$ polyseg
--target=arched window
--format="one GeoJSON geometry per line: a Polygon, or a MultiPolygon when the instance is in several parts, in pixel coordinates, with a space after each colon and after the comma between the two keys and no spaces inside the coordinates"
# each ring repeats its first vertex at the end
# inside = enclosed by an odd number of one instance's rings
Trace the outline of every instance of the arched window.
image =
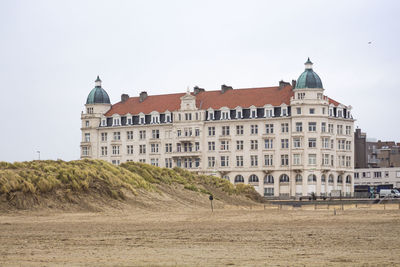
{"type": "Polygon", "coordinates": [[[326,180],[326,176],[324,175],[322,175],[321,178],[321,183],[324,184],[325,184],[326,180]]]}
{"type": "Polygon", "coordinates": [[[299,174],[297,174],[295,178],[296,183],[301,183],[302,181],[302,176],[299,174]]]}
{"type": "Polygon", "coordinates": [[[249,177],[249,183],[253,183],[251,182],[258,183],[259,181],[259,179],[257,175],[253,174],[249,177]]]}
{"type": "Polygon", "coordinates": [[[244,177],[243,176],[239,174],[239,176],[238,174],[235,178],[235,181],[233,182],[238,183],[244,183],[244,177]]]}
{"type": "Polygon", "coordinates": [[[342,175],[339,175],[337,179],[337,183],[341,183],[340,184],[343,182],[343,178],[342,175]]]}
{"type": "Polygon", "coordinates": [[[289,182],[289,176],[285,174],[282,174],[280,177],[280,182],[283,183],[289,182]]]}
{"type": "Polygon", "coordinates": [[[317,178],[316,175],[312,174],[311,173],[308,177],[308,182],[316,182],[317,178]]]}
{"type": "Polygon", "coordinates": [[[266,175],[264,178],[264,184],[273,184],[274,182],[274,177],[271,175],[266,175]]]}
{"type": "Polygon", "coordinates": [[[330,183],[334,183],[334,178],[332,174],[330,175],[329,176],[328,182],[330,183]]]}
{"type": "Polygon", "coordinates": [[[351,177],[349,174],[346,178],[346,182],[347,184],[351,184],[351,177]]]}
{"type": "Polygon", "coordinates": [[[223,178],[224,179],[228,180],[229,182],[230,180],[228,175],[224,175],[223,178]]]}

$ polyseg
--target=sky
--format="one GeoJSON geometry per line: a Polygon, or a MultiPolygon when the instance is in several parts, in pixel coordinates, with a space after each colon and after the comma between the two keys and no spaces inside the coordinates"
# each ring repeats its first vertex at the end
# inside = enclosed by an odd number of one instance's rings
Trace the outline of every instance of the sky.
{"type": "Polygon", "coordinates": [[[363,130],[369,138],[400,141],[399,101],[400,97],[399,77],[400,71],[400,1],[377,0],[347,1],[260,1],[252,0],[234,1],[151,0],[143,1],[84,1],[40,1],[0,0],[0,142],[0,161],[21,161],[37,159],[39,150],[41,159],[57,159],[70,160],[79,159],[81,138],[80,117],[88,94],[94,86],[94,81],[99,74],[113,104],[118,102],[122,93],[137,97],[142,90],[150,95],[183,92],[196,85],[207,90],[219,90],[222,83],[238,88],[277,86],[280,80],[290,81],[297,78],[304,70],[304,63],[309,56],[314,64],[314,71],[321,77],[326,95],[346,105],[352,105],[355,125],[363,130]]]}

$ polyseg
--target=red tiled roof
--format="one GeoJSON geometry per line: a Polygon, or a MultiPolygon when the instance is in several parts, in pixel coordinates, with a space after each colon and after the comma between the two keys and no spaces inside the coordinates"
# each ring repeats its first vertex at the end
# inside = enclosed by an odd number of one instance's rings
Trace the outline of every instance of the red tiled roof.
{"type": "MultiPolygon", "coordinates": [[[[288,85],[281,89],[278,86],[274,87],[269,87],[227,90],[224,94],[220,90],[216,91],[207,91],[201,92],[196,95],[196,106],[200,109],[204,110],[209,108],[218,109],[222,107],[227,107],[233,109],[239,106],[243,108],[248,108],[253,105],[256,107],[262,107],[267,104],[274,106],[279,106],[283,103],[289,105],[290,103],[290,98],[294,95],[291,85],[288,85]]],[[[180,98],[186,94],[184,93],[179,93],[175,94],[172,94],[148,96],[143,102],[139,102],[139,97],[131,97],[124,102],[120,102],[113,105],[111,109],[104,116],[111,116],[114,114],[124,115],[128,113],[135,115],[141,112],[148,114],[153,111],[157,111],[162,114],[166,111],[177,111],[180,107],[180,98]]],[[[329,98],[329,103],[333,103],[336,107],[339,103],[329,98]]]]}

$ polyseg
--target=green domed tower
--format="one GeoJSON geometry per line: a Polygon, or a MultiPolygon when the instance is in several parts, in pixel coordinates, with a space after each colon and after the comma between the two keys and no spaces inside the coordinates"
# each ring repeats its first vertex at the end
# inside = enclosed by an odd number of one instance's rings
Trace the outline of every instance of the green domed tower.
{"type": "Polygon", "coordinates": [[[323,89],[323,88],[322,82],[319,76],[314,72],[312,68],[313,64],[308,57],[307,63],[306,61],[305,64],[305,71],[301,74],[297,80],[295,88],[296,89],[316,88],[323,89]]]}
{"type": "Polygon", "coordinates": [[[81,127],[82,134],[81,147],[81,158],[90,158],[97,157],[98,148],[96,142],[92,142],[92,140],[98,140],[99,137],[97,129],[100,125],[102,119],[105,119],[104,115],[111,107],[110,99],[106,91],[102,88],[101,84],[102,82],[98,75],[95,81],[95,86],[90,92],[87,98],[85,106],[86,110],[82,112],[81,117],[82,124],[81,127]]]}
{"type": "Polygon", "coordinates": [[[86,104],[110,104],[110,100],[108,95],[106,91],[101,87],[101,80],[98,75],[97,78],[95,81],[95,88],[92,89],[87,98],[86,104]]]}

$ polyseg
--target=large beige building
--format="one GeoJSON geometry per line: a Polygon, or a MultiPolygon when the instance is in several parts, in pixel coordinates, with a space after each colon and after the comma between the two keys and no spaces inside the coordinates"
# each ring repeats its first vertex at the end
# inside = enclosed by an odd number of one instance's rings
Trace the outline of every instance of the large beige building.
{"type": "Polygon", "coordinates": [[[318,195],[327,195],[333,190],[339,190],[345,195],[353,194],[354,154],[353,128],[354,122],[351,113],[351,106],[345,106],[325,96],[321,80],[312,68],[313,65],[309,59],[305,64],[306,68],[299,78],[291,84],[281,81],[278,86],[272,87],[237,89],[224,85],[218,91],[207,91],[196,86],[192,92],[152,96],[143,91],[137,98],[122,94],[120,102],[112,105],[106,92],[102,87],[99,77],[95,82],[95,87],[89,94],[82,117],[82,127],[81,158],[94,158],[101,159],[117,164],[127,161],[137,161],[168,168],[177,166],[199,173],[218,175],[235,183],[252,184],[261,195],[282,198],[308,195],[313,192],[318,195]]]}

